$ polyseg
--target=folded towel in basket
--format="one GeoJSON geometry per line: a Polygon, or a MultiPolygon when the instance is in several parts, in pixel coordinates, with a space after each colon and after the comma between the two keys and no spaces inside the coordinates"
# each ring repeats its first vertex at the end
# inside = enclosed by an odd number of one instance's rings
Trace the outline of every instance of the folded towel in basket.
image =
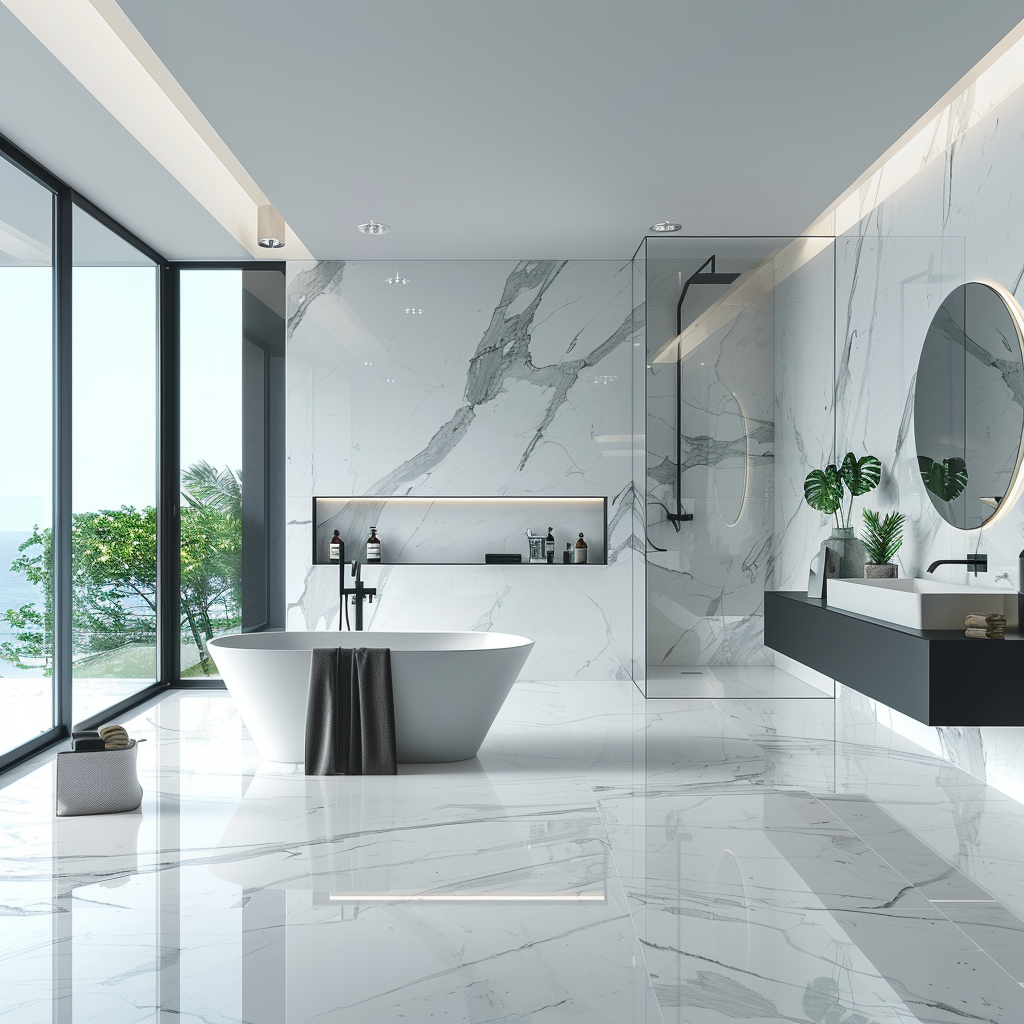
{"type": "Polygon", "coordinates": [[[397,761],[390,649],[319,648],[313,650],[306,713],[305,752],[305,771],[307,775],[397,775],[397,761]]]}

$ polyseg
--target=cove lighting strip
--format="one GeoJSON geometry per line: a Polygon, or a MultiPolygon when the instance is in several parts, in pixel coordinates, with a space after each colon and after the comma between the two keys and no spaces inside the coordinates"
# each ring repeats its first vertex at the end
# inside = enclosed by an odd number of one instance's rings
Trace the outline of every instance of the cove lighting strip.
{"type": "Polygon", "coordinates": [[[656,353],[651,363],[679,362],[706,340],[737,317],[741,311],[763,297],[817,255],[838,237],[856,226],[930,164],[944,155],[970,130],[1024,84],[1024,20],[1009,33],[804,231],[800,236],[767,257],[756,269],[742,276],[715,303],[656,353]]]}
{"type": "Polygon", "coordinates": [[[329,899],[334,901],[360,903],[365,902],[465,902],[485,903],[506,902],[606,902],[604,893],[549,894],[488,894],[466,893],[428,893],[426,894],[330,894],[329,899]]]}
{"type": "Polygon", "coordinates": [[[258,206],[271,204],[136,29],[113,0],[0,0],[81,84],[253,257],[280,260],[313,258],[290,227],[286,227],[286,247],[273,250],[262,249],[257,242],[258,206]]]}

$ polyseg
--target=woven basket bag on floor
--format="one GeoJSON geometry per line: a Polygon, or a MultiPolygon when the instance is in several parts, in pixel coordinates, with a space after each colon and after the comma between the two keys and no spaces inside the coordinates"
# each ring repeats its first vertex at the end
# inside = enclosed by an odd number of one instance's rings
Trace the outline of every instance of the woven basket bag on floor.
{"type": "Polygon", "coordinates": [[[56,810],[57,816],[69,816],[123,812],[137,809],[141,804],[143,792],[137,776],[137,743],[133,740],[127,748],[117,750],[61,751],[57,755],[56,810]]]}

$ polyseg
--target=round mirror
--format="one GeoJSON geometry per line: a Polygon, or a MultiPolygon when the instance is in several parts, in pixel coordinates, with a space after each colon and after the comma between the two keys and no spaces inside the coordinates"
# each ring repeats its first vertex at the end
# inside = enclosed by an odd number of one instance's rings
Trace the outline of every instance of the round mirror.
{"type": "Polygon", "coordinates": [[[924,342],[917,373],[914,403],[914,419],[918,462],[922,480],[930,500],[944,520],[960,530],[977,529],[1014,503],[1019,489],[1024,413],[1024,312],[1010,293],[994,283],[970,282],[958,287],[945,298],[932,320],[924,342]]]}

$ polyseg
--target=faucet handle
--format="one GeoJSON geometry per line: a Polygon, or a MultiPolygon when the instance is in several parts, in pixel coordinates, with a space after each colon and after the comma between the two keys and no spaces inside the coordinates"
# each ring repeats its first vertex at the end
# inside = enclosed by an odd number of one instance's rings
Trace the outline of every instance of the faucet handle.
{"type": "Polygon", "coordinates": [[[978,572],[988,572],[988,558],[987,553],[968,553],[967,560],[969,571],[973,571],[976,576],[978,572]]]}

